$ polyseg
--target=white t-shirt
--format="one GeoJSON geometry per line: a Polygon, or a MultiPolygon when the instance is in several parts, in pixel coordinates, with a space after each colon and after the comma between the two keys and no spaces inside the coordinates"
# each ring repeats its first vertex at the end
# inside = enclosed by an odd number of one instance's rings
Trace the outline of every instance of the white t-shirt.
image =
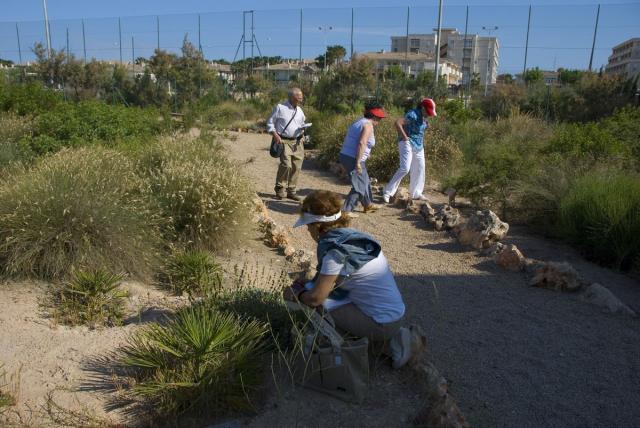
{"type": "MultiPolygon", "coordinates": [[[[381,324],[397,321],[404,315],[405,307],[387,260],[382,251],[378,257],[372,260],[353,273],[343,281],[340,287],[350,291],[346,299],[336,301],[329,299],[324,306],[329,311],[338,307],[345,303],[353,303],[365,314],[381,324]]],[[[323,259],[320,273],[327,275],[345,275],[343,264],[329,253],[323,259]]]]}

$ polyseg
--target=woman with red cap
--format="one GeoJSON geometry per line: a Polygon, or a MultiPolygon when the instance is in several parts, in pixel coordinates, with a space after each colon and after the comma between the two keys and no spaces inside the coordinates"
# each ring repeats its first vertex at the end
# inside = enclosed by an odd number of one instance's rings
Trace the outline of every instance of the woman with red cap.
{"type": "Polygon", "coordinates": [[[365,163],[375,143],[374,129],[386,115],[381,105],[377,104],[369,104],[365,109],[364,116],[351,124],[347,132],[339,157],[340,162],[348,173],[351,181],[352,187],[344,202],[343,211],[351,214],[359,202],[363,205],[365,213],[377,210],[379,206],[373,203],[373,199],[370,182],[365,163]]]}
{"type": "Polygon", "coordinates": [[[409,192],[412,199],[427,200],[423,194],[425,179],[424,134],[428,126],[427,117],[437,116],[435,102],[429,98],[424,98],[415,108],[408,111],[403,118],[398,119],[395,124],[399,137],[399,143],[400,167],[383,190],[383,201],[388,203],[391,196],[395,194],[403,178],[410,172],[410,183],[409,192]]]}

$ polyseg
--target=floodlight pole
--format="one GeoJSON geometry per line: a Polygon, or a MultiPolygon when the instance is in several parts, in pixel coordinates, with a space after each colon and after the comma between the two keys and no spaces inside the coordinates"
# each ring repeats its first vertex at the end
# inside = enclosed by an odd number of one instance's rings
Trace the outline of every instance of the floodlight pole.
{"type": "Polygon", "coordinates": [[[48,15],[47,4],[46,0],[43,0],[44,17],[45,21],[45,33],[47,45],[47,53],[49,59],[51,56],[51,44],[50,29],[48,15]]]}
{"type": "Polygon", "coordinates": [[[441,34],[441,30],[442,12],[443,0],[439,0],[439,14],[438,18],[437,37],[436,45],[435,49],[436,49],[435,72],[435,84],[437,85],[439,77],[439,72],[440,52],[441,34]]]}

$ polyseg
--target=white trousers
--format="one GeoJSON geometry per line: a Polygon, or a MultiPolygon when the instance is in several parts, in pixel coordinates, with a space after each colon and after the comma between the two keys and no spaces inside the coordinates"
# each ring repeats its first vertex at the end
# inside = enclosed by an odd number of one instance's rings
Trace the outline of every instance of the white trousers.
{"type": "Polygon", "coordinates": [[[410,180],[409,193],[412,198],[416,198],[423,194],[425,179],[425,164],[424,147],[419,150],[415,150],[409,141],[398,141],[400,160],[400,166],[392,178],[385,187],[383,191],[385,195],[391,197],[396,193],[402,179],[410,172],[410,180]]]}

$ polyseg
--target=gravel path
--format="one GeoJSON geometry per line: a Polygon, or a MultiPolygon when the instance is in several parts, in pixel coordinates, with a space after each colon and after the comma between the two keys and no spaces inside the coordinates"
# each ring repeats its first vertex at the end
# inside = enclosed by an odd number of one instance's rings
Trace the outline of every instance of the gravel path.
{"type": "MultiPolygon", "coordinates": [[[[599,309],[579,300],[577,296],[529,287],[524,274],[503,271],[486,258],[464,249],[448,233],[432,231],[420,218],[393,207],[385,207],[375,214],[361,215],[352,225],[379,238],[390,262],[407,306],[408,321],[420,324],[427,334],[430,357],[450,383],[451,391],[472,426],[541,427],[631,427],[640,425],[640,320],[602,313],[599,309]]],[[[354,406],[305,390],[280,389],[280,394],[268,400],[265,412],[252,421],[254,426],[406,426],[423,402],[416,390],[409,370],[396,372],[381,366],[374,376],[371,396],[362,406],[354,406]]],[[[609,288],[634,310],[640,310],[640,282],[587,262],[569,247],[529,235],[515,227],[506,242],[516,244],[526,256],[546,261],[570,261],[582,276],[609,288]]],[[[233,134],[226,144],[232,157],[247,164],[247,171],[276,222],[289,227],[296,219],[297,203],[271,199],[277,161],[267,156],[268,135],[233,134]]],[[[326,189],[346,194],[349,186],[315,167],[313,162],[305,161],[299,191],[303,196],[313,189],[326,189]]],[[[289,230],[294,247],[314,251],[314,244],[304,228],[289,230]]],[[[428,195],[435,206],[445,202],[444,196],[430,191],[428,195]]]]}

